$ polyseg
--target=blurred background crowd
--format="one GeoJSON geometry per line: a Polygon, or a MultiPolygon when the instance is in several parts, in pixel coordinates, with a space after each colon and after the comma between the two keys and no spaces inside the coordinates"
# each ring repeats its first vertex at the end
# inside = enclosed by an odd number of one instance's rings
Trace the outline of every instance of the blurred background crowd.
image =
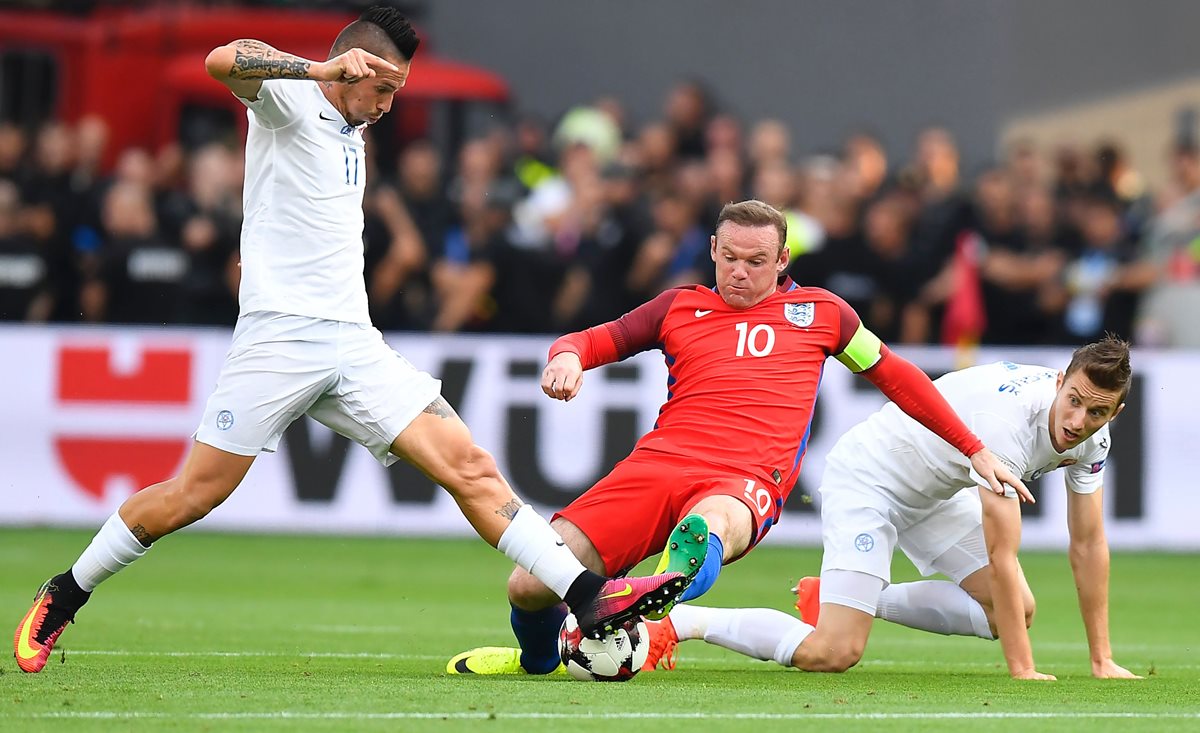
{"type": "MultiPolygon", "coordinates": [[[[375,323],[382,329],[556,334],[615,318],[667,288],[684,283],[713,283],[708,240],[722,204],[754,196],[787,212],[791,276],[802,285],[826,287],[847,300],[883,340],[900,343],[1071,344],[1112,331],[1144,346],[1200,344],[1200,149],[1188,133],[1163,146],[1170,182],[1151,190],[1118,141],[1048,148],[1017,138],[984,167],[965,171],[952,129],[925,128],[905,150],[888,150],[870,129],[847,130],[840,149],[815,150],[779,119],[744,119],[721,108],[703,84],[683,79],[669,91],[656,119],[634,122],[619,97],[586,100],[552,120],[528,114],[496,119],[450,147],[425,139],[379,145],[387,125],[366,132],[371,157],[365,206],[366,282],[375,323]]],[[[243,159],[238,130],[159,147],[112,149],[106,121],[91,115],[74,122],[0,123],[0,321],[232,325],[236,318],[243,159]]]]}

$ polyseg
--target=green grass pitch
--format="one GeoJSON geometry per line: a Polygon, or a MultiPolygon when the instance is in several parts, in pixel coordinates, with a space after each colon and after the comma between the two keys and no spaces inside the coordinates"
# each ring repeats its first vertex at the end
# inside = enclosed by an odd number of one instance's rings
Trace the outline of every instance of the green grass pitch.
{"type": "MultiPolygon", "coordinates": [[[[62,638],[49,666],[39,675],[22,675],[12,660],[0,665],[0,731],[209,730],[596,731],[617,729],[722,731],[883,729],[889,731],[1017,730],[1160,731],[1200,729],[1200,640],[1195,621],[1200,602],[1200,573],[1196,555],[1116,553],[1113,559],[1111,625],[1117,662],[1148,677],[1140,681],[1093,681],[1066,555],[1026,553],[1022,559],[1039,604],[1032,636],[1040,670],[1059,675],[1056,684],[1008,680],[998,644],[974,639],[946,638],[877,623],[862,664],[844,675],[803,674],[694,642],[684,644],[676,672],[645,674],[622,685],[590,684],[555,678],[472,678],[445,675],[445,659],[468,646],[511,643],[504,592],[509,562],[479,541],[231,535],[186,532],[161,542],[147,557],[103,586],[62,638]]],[[[0,616],[14,629],[40,582],[73,561],[91,532],[0,529],[0,616]]],[[[727,569],[705,603],[723,606],[754,605],[789,609],[789,583],[820,568],[817,550],[765,547],[727,569]]],[[[916,577],[910,565],[897,563],[897,580],[916,577]]]]}

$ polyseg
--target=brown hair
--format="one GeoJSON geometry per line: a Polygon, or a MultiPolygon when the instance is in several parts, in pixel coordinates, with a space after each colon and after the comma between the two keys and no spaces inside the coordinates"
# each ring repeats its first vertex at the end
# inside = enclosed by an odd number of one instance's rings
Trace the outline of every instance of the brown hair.
{"type": "Polygon", "coordinates": [[[779,249],[781,253],[786,245],[787,235],[787,224],[784,214],[770,205],[758,200],[751,199],[745,201],[727,204],[722,208],[717,221],[716,230],[720,229],[721,225],[727,221],[742,226],[753,227],[774,226],[779,236],[779,249]]]}
{"type": "Polygon", "coordinates": [[[1130,344],[1112,334],[1106,334],[1102,340],[1077,348],[1074,353],[1064,376],[1069,376],[1080,369],[1090,381],[1101,389],[1120,392],[1119,402],[1123,402],[1130,389],[1131,383],[1130,344]]]}

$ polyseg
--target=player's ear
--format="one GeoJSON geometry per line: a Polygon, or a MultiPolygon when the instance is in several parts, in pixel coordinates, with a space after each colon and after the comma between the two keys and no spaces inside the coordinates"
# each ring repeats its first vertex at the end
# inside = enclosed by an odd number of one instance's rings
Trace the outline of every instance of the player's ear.
{"type": "Polygon", "coordinates": [[[780,250],[778,258],[777,269],[777,275],[782,273],[788,268],[790,256],[790,249],[784,245],[780,250]]]}
{"type": "Polygon", "coordinates": [[[710,235],[710,256],[713,262],[715,263],[717,259],[716,252],[716,244],[717,242],[715,234],[710,235]]]}
{"type": "Polygon", "coordinates": [[[1064,372],[1060,370],[1057,374],[1056,383],[1056,392],[1061,389],[1064,381],[1064,372]]]}
{"type": "Polygon", "coordinates": [[[1125,408],[1127,403],[1121,402],[1108,420],[1108,422],[1113,421],[1125,408]]]}

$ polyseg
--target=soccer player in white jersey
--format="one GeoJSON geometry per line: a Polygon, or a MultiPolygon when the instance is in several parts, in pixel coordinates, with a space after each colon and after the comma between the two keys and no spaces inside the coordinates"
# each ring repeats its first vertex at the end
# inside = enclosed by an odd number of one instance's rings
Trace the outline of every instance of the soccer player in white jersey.
{"type": "MultiPolygon", "coordinates": [[[[1034,600],[1017,558],[1021,529],[1018,499],[1032,501],[1034,497],[1011,490],[994,494],[955,451],[891,403],[846,433],[829,453],[820,493],[824,553],[820,578],[804,578],[798,586],[800,619],[773,609],[722,609],[679,605],[652,629],[652,652],[645,668],[672,667],[675,642],[697,638],[764,660],[811,671],[843,672],[861,659],[874,617],[933,632],[999,638],[1010,675],[1017,679],[1054,680],[1036,669],[1027,627],[1033,622],[1034,600]],[[897,544],[924,576],[938,572],[952,579],[889,584],[892,555],[897,544]]],[[[1111,442],[1108,425],[1122,410],[1131,380],[1128,343],[1109,337],[1076,350],[1065,373],[1050,368],[1001,362],[952,372],[934,383],[977,436],[1016,474],[1027,480],[1063,468],[1068,498],[1069,553],[1090,653],[1092,675],[1099,678],[1136,678],[1113,660],[1108,629],[1109,551],[1103,528],[1103,474],[1111,442]]]]}
{"type": "Polygon", "coordinates": [[[259,452],[274,451],[287,425],[305,413],[365,447],[384,465],[403,457],[448,490],[480,536],[545,583],[571,607],[589,633],[598,634],[638,614],[660,610],[672,603],[690,579],[679,573],[611,580],[583,567],[545,520],[515,496],[489,453],[474,444],[466,426],[440,395],[440,381],[416,369],[390,348],[370,323],[363,274],[363,199],[366,171],[363,130],[390,110],[395,93],[405,85],[419,41],[408,21],[393,8],[374,7],[339,32],[326,61],[313,61],[282,52],[256,40],[237,40],[213,50],[206,59],[207,71],[248,107],[240,315],[229,352],[180,475],[136,492],[112,515],[72,567],[45,583],[14,633],[14,651],[21,670],[40,672],[60,634],[97,585],[143,555],[154,541],[205,516],[234,492],[259,452]]]}

